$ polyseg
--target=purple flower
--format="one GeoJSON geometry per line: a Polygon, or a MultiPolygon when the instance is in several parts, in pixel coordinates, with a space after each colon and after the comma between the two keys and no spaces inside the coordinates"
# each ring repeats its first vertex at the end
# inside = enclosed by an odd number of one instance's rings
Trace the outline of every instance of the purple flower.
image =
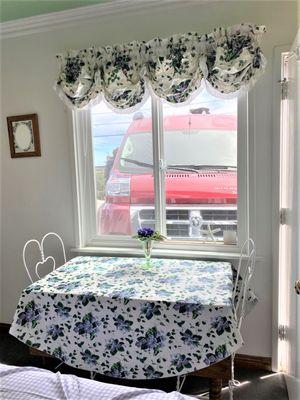
{"type": "Polygon", "coordinates": [[[131,325],[134,323],[131,321],[127,320],[126,321],[122,315],[118,315],[118,317],[117,318],[113,318],[115,322],[114,321],[114,325],[120,330],[125,331],[130,331],[131,327],[131,325]]]}
{"type": "Polygon", "coordinates": [[[214,353],[208,353],[206,356],[205,360],[204,358],[204,363],[208,366],[213,364],[217,362],[218,360],[214,353]]]}
{"type": "Polygon", "coordinates": [[[199,346],[202,337],[198,335],[195,335],[188,329],[187,328],[185,332],[180,332],[181,338],[182,341],[186,344],[190,346],[195,346],[195,347],[199,346]]]}
{"type": "Polygon", "coordinates": [[[32,300],[25,306],[24,311],[18,314],[17,324],[23,326],[30,323],[31,322],[33,329],[37,324],[37,320],[41,319],[40,318],[40,310],[36,305],[34,301],[32,300]]]}
{"type": "Polygon", "coordinates": [[[66,355],[64,353],[61,348],[62,347],[57,347],[59,348],[55,348],[52,354],[53,356],[54,357],[60,359],[60,360],[65,362],[67,359],[66,355]]]}
{"type": "Polygon", "coordinates": [[[199,315],[203,308],[202,304],[198,303],[191,303],[185,302],[185,300],[181,301],[179,301],[174,304],[173,308],[180,313],[188,313],[186,314],[192,313],[194,320],[199,315]]]}
{"type": "Polygon", "coordinates": [[[59,302],[55,305],[54,306],[55,311],[59,316],[64,317],[68,317],[71,310],[71,308],[70,307],[66,307],[60,302],[59,302]]]}
{"type": "Polygon", "coordinates": [[[95,296],[91,293],[88,293],[78,296],[78,300],[80,300],[85,307],[89,302],[95,302],[96,300],[95,296]]]}
{"type": "Polygon", "coordinates": [[[151,366],[146,367],[148,368],[143,368],[144,374],[146,378],[151,379],[155,379],[159,378],[164,374],[161,372],[153,370],[155,369],[151,366]]]}
{"type": "Polygon", "coordinates": [[[124,351],[124,346],[123,348],[124,342],[120,341],[117,339],[110,339],[106,345],[106,349],[108,349],[110,353],[110,354],[114,355],[117,354],[118,351],[124,351]]]}
{"type": "Polygon", "coordinates": [[[157,231],[153,230],[154,229],[147,227],[142,228],[138,229],[137,234],[132,237],[141,241],[151,241],[149,240],[156,241],[161,241],[165,239],[166,238],[157,231]]]}
{"type": "Polygon", "coordinates": [[[151,228],[142,228],[137,231],[138,236],[142,238],[151,238],[153,235],[155,231],[151,228]]]}
{"type": "Polygon", "coordinates": [[[62,327],[58,326],[60,325],[53,325],[55,324],[51,325],[48,331],[48,335],[52,337],[53,340],[55,340],[60,336],[64,336],[62,327]]]}
{"type": "Polygon", "coordinates": [[[216,329],[216,332],[219,336],[223,334],[225,332],[223,331],[230,332],[231,332],[231,327],[230,329],[231,322],[227,320],[227,318],[226,317],[218,316],[214,318],[211,323],[212,328],[216,329]]]}
{"type": "Polygon", "coordinates": [[[177,354],[172,357],[172,365],[174,365],[177,371],[180,372],[185,368],[192,368],[191,362],[190,364],[191,359],[182,354],[177,354]]]}
{"type": "Polygon", "coordinates": [[[110,371],[106,371],[105,374],[112,377],[119,378],[124,378],[128,375],[127,371],[123,368],[120,362],[116,362],[118,363],[114,363],[111,368],[110,371]]]}
{"type": "Polygon", "coordinates": [[[74,331],[80,334],[81,335],[89,335],[92,340],[95,337],[98,330],[99,323],[90,312],[83,317],[82,322],[77,322],[75,325],[74,331]]]}
{"type": "Polygon", "coordinates": [[[87,364],[91,364],[94,365],[96,364],[98,359],[99,359],[99,356],[91,353],[88,349],[84,351],[86,352],[81,352],[82,357],[83,361],[87,364]]]}
{"type": "Polygon", "coordinates": [[[220,361],[224,359],[228,356],[228,351],[227,353],[226,345],[220,345],[222,346],[218,346],[218,347],[215,351],[215,353],[209,353],[207,354],[205,360],[204,358],[204,363],[209,366],[210,365],[220,361]]]}
{"type": "Polygon", "coordinates": [[[157,331],[156,327],[152,327],[154,328],[150,328],[146,333],[145,336],[140,337],[137,339],[136,346],[141,348],[143,350],[149,350],[153,349],[154,351],[154,355],[158,354],[160,348],[163,347],[165,341],[165,337],[158,331],[157,331]]]}
{"type": "Polygon", "coordinates": [[[149,320],[155,315],[161,315],[160,308],[162,307],[152,302],[145,302],[141,308],[141,313],[145,314],[146,318],[149,320]]]}

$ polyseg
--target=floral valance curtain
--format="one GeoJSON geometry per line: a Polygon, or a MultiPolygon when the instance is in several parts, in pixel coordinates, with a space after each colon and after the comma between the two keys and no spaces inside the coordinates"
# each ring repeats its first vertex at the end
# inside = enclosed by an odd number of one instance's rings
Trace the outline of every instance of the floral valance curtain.
{"type": "Polygon", "coordinates": [[[59,77],[56,83],[56,88],[59,94],[68,105],[79,109],[99,102],[103,99],[113,107],[120,110],[130,109],[142,103],[151,92],[171,103],[182,103],[186,101],[203,85],[216,96],[231,97],[256,82],[266,65],[266,61],[259,44],[261,35],[265,32],[265,27],[251,24],[241,24],[227,28],[216,28],[212,33],[201,35],[191,32],[184,34],[177,34],[167,38],[155,38],[147,42],[139,42],[135,41],[125,44],[77,50],[71,50],[57,56],[60,67],[59,77]]]}

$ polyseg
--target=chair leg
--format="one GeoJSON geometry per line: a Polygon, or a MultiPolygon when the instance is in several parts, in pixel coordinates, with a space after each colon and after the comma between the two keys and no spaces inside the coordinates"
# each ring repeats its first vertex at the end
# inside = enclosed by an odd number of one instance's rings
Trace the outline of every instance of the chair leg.
{"type": "Polygon", "coordinates": [[[55,368],[55,370],[58,370],[61,366],[62,365],[65,363],[63,361],[59,363],[55,368]]]}
{"type": "Polygon", "coordinates": [[[211,400],[221,400],[222,383],[222,379],[216,378],[212,378],[210,379],[209,398],[211,400]]]}
{"type": "Polygon", "coordinates": [[[97,372],[91,371],[90,372],[90,379],[93,380],[95,379],[97,372]]]}
{"type": "Polygon", "coordinates": [[[209,400],[221,400],[222,384],[222,379],[215,378],[211,378],[209,381],[209,400]]]}
{"type": "Polygon", "coordinates": [[[240,382],[239,381],[235,379],[235,354],[234,352],[231,356],[231,378],[228,383],[229,393],[229,400],[234,400],[234,388],[239,386],[240,384],[240,382]]]}
{"type": "Polygon", "coordinates": [[[184,376],[177,376],[176,392],[177,390],[180,393],[184,384],[186,379],[186,375],[182,375],[184,376]]]}

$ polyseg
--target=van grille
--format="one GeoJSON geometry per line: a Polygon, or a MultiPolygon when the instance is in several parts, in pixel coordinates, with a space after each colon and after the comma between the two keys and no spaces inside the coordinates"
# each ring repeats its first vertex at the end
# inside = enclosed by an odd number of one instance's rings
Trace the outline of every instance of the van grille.
{"type": "MultiPolygon", "coordinates": [[[[191,223],[190,218],[193,211],[197,210],[202,219],[201,230],[198,237],[202,237],[201,231],[206,230],[210,227],[212,229],[220,229],[219,232],[214,233],[214,237],[218,240],[223,240],[223,230],[237,230],[237,209],[232,207],[224,208],[226,207],[218,208],[217,207],[211,208],[190,208],[187,206],[182,208],[167,208],[166,215],[167,235],[170,237],[180,237],[184,238],[189,237],[195,237],[195,234],[191,235],[191,231],[190,229],[191,223]]],[[[140,208],[138,211],[138,220],[137,227],[148,227],[155,228],[155,213],[154,208],[140,208]]]]}

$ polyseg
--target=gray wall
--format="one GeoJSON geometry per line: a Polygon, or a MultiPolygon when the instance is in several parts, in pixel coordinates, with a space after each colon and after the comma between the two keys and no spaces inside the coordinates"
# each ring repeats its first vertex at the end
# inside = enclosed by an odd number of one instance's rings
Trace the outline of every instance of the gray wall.
{"type": "Polygon", "coordinates": [[[251,2],[227,2],[204,4],[196,1],[192,6],[170,9],[166,11],[152,10],[136,15],[120,15],[78,25],[74,27],[2,40],[1,77],[2,94],[1,129],[2,229],[1,234],[2,293],[3,304],[0,322],[10,322],[21,291],[28,283],[21,260],[21,251],[26,240],[33,237],[40,237],[46,232],[53,230],[60,233],[68,247],[74,246],[74,219],[73,212],[71,147],[67,124],[67,114],[63,104],[52,89],[57,73],[55,54],[65,49],[110,44],[135,40],[148,40],[157,35],[165,36],[175,33],[194,30],[202,33],[209,32],[216,26],[227,26],[243,22],[250,22],[267,25],[267,32],[263,39],[263,48],[268,60],[267,71],[253,90],[254,108],[251,119],[254,128],[252,133],[254,145],[251,156],[254,161],[254,166],[251,172],[255,185],[251,193],[252,214],[251,219],[252,235],[257,242],[259,260],[254,285],[261,302],[247,319],[244,333],[245,347],[241,352],[263,356],[271,356],[272,264],[272,232],[271,228],[272,180],[272,74],[273,52],[275,46],[291,43],[296,33],[297,13],[295,2],[251,2]],[[31,113],[38,112],[40,129],[42,158],[10,159],[5,116],[31,113]]]}

